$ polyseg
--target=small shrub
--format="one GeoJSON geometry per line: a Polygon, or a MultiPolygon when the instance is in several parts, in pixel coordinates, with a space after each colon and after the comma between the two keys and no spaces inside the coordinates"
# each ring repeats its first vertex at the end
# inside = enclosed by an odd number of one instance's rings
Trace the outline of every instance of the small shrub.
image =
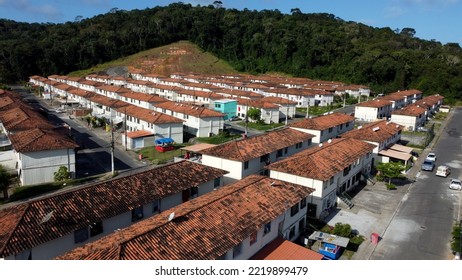
{"type": "Polygon", "coordinates": [[[386,183],[386,186],[387,190],[395,190],[396,189],[396,185],[395,185],[391,183],[386,183]]]}

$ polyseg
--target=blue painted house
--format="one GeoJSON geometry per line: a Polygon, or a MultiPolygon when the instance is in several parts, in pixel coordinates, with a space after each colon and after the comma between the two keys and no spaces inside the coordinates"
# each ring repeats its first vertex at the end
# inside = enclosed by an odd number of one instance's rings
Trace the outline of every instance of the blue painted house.
{"type": "Polygon", "coordinates": [[[221,100],[216,100],[214,103],[214,110],[224,114],[224,120],[228,120],[235,116],[237,116],[237,100],[229,99],[219,99],[221,100]]]}

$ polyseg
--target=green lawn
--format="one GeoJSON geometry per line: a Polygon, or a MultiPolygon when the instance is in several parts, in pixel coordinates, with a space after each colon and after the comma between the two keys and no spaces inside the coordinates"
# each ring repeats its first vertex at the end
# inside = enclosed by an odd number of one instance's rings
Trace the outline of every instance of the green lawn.
{"type": "Polygon", "coordinates": [[[186,146],[187,145],[175,144],[174,143],[175,150],[165,152],[161,152],[157,150],[156,150],[154,146],[144,148],[139,151],[138,150],[138,154],[142,154],[144,159],[148,159],[150,161],[154,164],[160,164],[165,163],[177,156],[180,156],[183,152],[179,149],[186,146]]]}
{"type": "MultiPolygon", "coordinates": [[[[311,106],[309,109],[310,116],[318,116],[331,111],[342,107],[342,105],[338,104],[339,105],[323,106],[311,106]]],[[[300,113],[306,114],[306,108],[297,108],[296,111],[300,113]]]]}
{"type": "Polygon", "coordinates": [[[237,139],[242,137],[242,135],[238,134],[227,135],[221,134],[216,136],[210,137],[200,137],[196,138],[197,141],[201,143],[215,144],[219,144],[227,142],[232,140],[237,139]]]}
{"type": "MultiPolygon", "coordinates": [[[[265,124],[261,124],[249,122],[248,124],[248,128],[257,130],[262,131],[272,130],[273,129],[284,126],[284,124],[282,123],[265,124]]],[[[245,127],[245,122],[239,122],[238,125],[245,127]]]]}

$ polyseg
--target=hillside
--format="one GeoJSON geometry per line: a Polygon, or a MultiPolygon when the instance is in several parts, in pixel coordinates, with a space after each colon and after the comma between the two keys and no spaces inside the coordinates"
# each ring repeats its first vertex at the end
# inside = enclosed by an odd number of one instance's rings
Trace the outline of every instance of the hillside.
{"type": "Polygon", "coordinates": [[[88,69],[71,72],[68,76],[84,76],[93,73],[97,73],[118,66],[124,66],[130,73],[140,73],[157,74],[167,76],[173,73],[191,73],[214,74],[225,74],[238,73],[229,64],[210,53],[202,51],[195,45],[187,41],[182,41],[140,52],[120,59],[97,65],[88,69]]]}
{"type": "Polygon", "coordinates": [[[20,23],[7,20],[0,20],[0,82],[24,81],[31,75],[65,74],[82,69],[88,69],[93,72],[106,67],[105,62],[128,64],[138,69],[146,69],[162,74],[181,71],[190,72],[217,73],[221,67],[251,74],[268,73],[285,73],[292,76],[367,85],[374,91],[384,93],[413,88],[421,90],[427,95],[438,93],[444,95],[448,104],[462,100],[462,50],[458,44],[424,40],[414,37],[416,31],[410,27],[403,27],[400,31],[387,28],[375,28],[359,23],[343,20],[331,14],[304,14],[296,10],[291,14],[284,14],[277,10],[266,10],[260,11],[228,9],[212,6],[194,6],[182,3],[173,3],[168,6],[129,11],[119,10],[80,21],[57,24],[20,23]],[[189,41],[205,52],[203,56],[199,56],[190,48],[169,49],[171,43],[189,41]],[[150,54],[150,49],[169,46],[158,53],[150,54]],[[230,64],[218,62],[211,54],[230,64]]]}

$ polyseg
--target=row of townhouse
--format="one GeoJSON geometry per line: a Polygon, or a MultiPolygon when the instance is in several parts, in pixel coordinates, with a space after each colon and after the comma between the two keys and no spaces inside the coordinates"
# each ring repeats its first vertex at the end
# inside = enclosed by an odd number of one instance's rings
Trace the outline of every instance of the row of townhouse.
{"type": "Polygon", "coordinates": [[[9,144],[1,148],[0,155],[3,164],[9,170],[16,173],[21,185],[29,185],[54,182],[54,173],[58,171],[61,166],[65,166],[72,177],[74,177],[76,169],[75,150],[78,146],[71,137],[69,128],[52,124],[38,111],[19,98],[19,95],[13,92],[0,90],[0,132],[9,144]]]}
{"type": "Polygon", "coordinates": [[[402,125],[409,130],[414,130],[423,125],[427,119],[434,114],[442,103],[444,97],[437,95],[422,97],[422,92],[418,90],[412,89],[413,90],[400,91],[372,100],[359,103],[355,107],[355,117],[359,120],[368,122],[380,119],[390,119],[395,122],[402,125]]]}
{"type": "Polygon", "coordinates": [[[160,167],[150,169],[110,180],[72,189],[13,205],[4,205],[0,211],[0,258],[21,260],[34,259],[51,259],[70,250],[116,232],[137,222],[162,213],[178,205],[204,195],[222,187],[225,171],[186,161],[182,161],[160,167]]]}
{"type": "MultiPolygon", "coordinates": [[[[183,136],[179,136],[177,126],[179,118],[183,123],[183,129],[180,134],[184,132],[197,137],[208,137],[212,135],[217,135],[224,128],[224,123],[223,114],[205,107],[200,106],[174,103],[156,95],[134,92],[126,88],[106,84],[95,88],[95,95],[73,87],[71,87],[64,93],[67,99],[71,99],[79,103],[83,107],[92,110],[92,115],[99,117],[103,117],[116,123],[125,122],[125,131],[130,132],[140,130],[151,132],[159,138],[168,137],[173,139],[179,143],[183,143],[183,136]],[[167,125],[166,117],[160,118],[156,117],[157,123],[149,123],[153,117],[145,117],[149,115],[148,109],[154,116],[164,114],[172,115],[170,133],[163,133],[164,128],[154,128],[162,118],[162,126],[167,125]],[[140,107],[139,114],[125,115],[125,112],[136,112],[136,110],[122,110],[128,103],[140,107]],[[141,114],[145,118],[140,118],[141,114]]],[[[145,142],[151,139],[144,139],[145,142]]],[[[52,86],[51,90],[56,89],[52,86]]]]}
{"type": "Polygon", "coordinates": [[[1,231],[0,238],[0,257],[6,259],[118,259],[195,259],[247,259],[265,256],[272,251],[280,251],[279,255],[289,248],[300,251],[299,255],[288,257],[295,259],[322,259],[322,255],[282,239],[297,241],[306,228],[306,209],[313,189],[302,186],[254,174],[230,185],[223,186],[222,176],[227,172],[218,169],[187,161],[186,160],[134,174],[6,207],[0,210],[1,231]]]}

